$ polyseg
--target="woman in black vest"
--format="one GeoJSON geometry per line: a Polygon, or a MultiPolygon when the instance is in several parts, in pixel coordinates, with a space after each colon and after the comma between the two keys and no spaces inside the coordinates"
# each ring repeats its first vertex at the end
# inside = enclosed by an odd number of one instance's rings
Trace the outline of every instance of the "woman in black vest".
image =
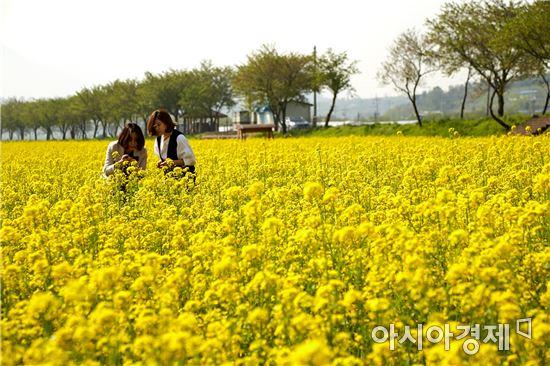
{"type": "Polygon", "coordinates": [[[162,168],[167,165],[167,158],[171,159],[175,166],[179,166],[183,168],[187,168],[191,173],[195,173],[195,167],[196,159],[193,151],[188,141],[182,133],[175,129],[176,126],[170,114],[166,110],[160,109],[153,112],[149,117],[147,123],[147,130],[150,135],[157,136],[154,146],[154,152],[160,159],[156,166],[162,168]]]}

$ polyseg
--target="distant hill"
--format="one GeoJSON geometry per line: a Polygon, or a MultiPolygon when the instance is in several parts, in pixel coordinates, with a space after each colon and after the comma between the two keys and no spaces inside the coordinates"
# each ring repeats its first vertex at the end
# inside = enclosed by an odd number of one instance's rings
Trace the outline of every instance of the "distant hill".
{"type": "MultiPolygon", "coordinates": [[[[407,97],[403,96],[395,96],[393,97],[386,97],[363,99],[365,98],[347,98],[337,99],[333,113],[333,117],[330,119],[339,120],[351,120],[374,119],[376,115],[379,117],[393,108],[405,105],[408,101],[407,97]]],[[[323,118],[328,113],[331,102],[330,98],[322,96],[317,96],[317,103],[318,117],[323,118]]],[[[312,97],[309,103],[312,103],[312,97]]]]}

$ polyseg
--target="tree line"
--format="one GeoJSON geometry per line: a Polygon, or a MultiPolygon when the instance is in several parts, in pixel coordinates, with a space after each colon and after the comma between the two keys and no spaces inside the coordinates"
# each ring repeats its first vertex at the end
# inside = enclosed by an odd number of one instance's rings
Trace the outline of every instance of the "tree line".
{"type": "Polygon", "coordinates": [[[178,118],[182,116],[184,111],[190,115],[211,115],[225,107],[230,107],[235,104],[230,83],[233,73],[232,67],[216,67],[210,61],[204,61],[199,67],[192,70],[171,70],[158,74],[146,72],[142,81],[132,79],[115,81],[107,84],[82,89],[75,94],[66,98],[49,98],[25,101],[12,98],[2,102],[2,131],[7,130],[11,140],[16,133],[23,139],[25,131],[32,130],[36,139],[39,130],[44,130],[47,140],[52,139],[54,131],[58,131],[63,139],[81,137],[79,138],[115,136],[119,128],[126,122],[145,123],[149,113],[161,106],[178,118]],[[93,131],[92,137],[87,135],[90,126],[93,131]]]}
{"type": "MultiPolygon", "coordinates": [[[[323,125],[328,126],[338,95],[344,91],[354,91],[350,78],[358,72],[357,61],[349,60],[346,52],[337,53],[329,49],[323,54],[281,53],[274,46],[264,45],[259,49],[249,54],[245,63],[237,66],[214,66],[211,61],[203,61],[199,67],[189,70],[171,70],[158,74],[147,72],[142,80],[119,80],[103,85],[84,88],[68,98],[51,98],[32,100],[20,100],[13,98],[3,101],[1,132],[7,131],[10,139],[18,135],[23,139],[26,131],[32,131],[36,140],[39,131],[44,131],[47,139],[52,139],[54,131],[58,131],[63,139],[114,136],[126,121],[144,123],[149,112],[160,107],[166,108],[178,121],[183,117],[213,117],[224,109],[234,107],[239,101],[251,110],[259,106],[269,106],[274,116],[276,128],[286,132],[286,107],[292,101],[305,101],[306,95],[326,90],[331,93],[331,104],[323,125]],[[90,128],[94,131],[91,137],[87,135],[90,128]]],[[[462,119],[470,81],[477,80],[486,83],[490,89],[490,113],[494,120],[507,130],[511,127],[504,120],[504,94],[511,82],[535,76],[540,77],[546,86],[547,96],[543,114],[547,110],[550,94],[548,75],[550,61],[550,1],[538,0],[531,4],[525,1],[487,0],[476,0],[465,2],[444,4],[439,14],[426,21],[427,31],[423,34],[413,29],[408,30],[399,35],[393,44],[377,75],[380,81],[393,87],[407,96],[411,103],[420,127],[423,123],[417,106],[418,96],[417,91],[428,74],[437,71],[450,75],[465,69],[467,73],[461,109],[462,119]],[[497,111],[492,108],[496,99],[497,111]]]]}
{"type": "MultiPolygon", "coordinates": [[[[269,106],[273,113],[276,126],[286,132],[285,114],[287,104],[293,101],[304,101],[304,95],[314,90],[319,91],[325,88],[333,91],[335,103],[337,94],[346,89],[351,89],[350,76],[357,71],[354,61],[349,61],[346,53],[335,53],[330,49],[318,58],[314,55],[294,53],[280,53],[272,46],[265,45],[249,55],[245,64],[238,66],[216,66],[210,61],[203,61],[199,67],[189,70],[171,70],[158,74],[146,72],[143,80],[119,80],[103,85],[85,88],[66,98],[49,98],[33,100],[21,100],[11,98],[2,102],[2,116],[1,133],[7,131],[10,139],[19,136],[22,140],[27,132],[31,131],[38,140],[38,131],[44,131],[47,140],[53,138],[54,131],[60,132],[62,139],[116,136],[118,130],[128,121],[144,124],[150,112],[160,107],[165,108],[179,121],[182,117],[197,118],[212,118],[223,110],[235,106],[239,100],[251,109],[257,106],[269,106]],[[89,137],[89,130],[94,130],[89,137]]],[[[331,114],[326,117],[327,126],[331,114]]]]}

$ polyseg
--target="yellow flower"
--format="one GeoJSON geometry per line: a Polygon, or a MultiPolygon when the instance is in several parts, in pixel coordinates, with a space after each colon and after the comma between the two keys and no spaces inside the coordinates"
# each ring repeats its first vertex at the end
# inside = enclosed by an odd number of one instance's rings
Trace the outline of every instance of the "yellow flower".
{"type": "Polygon", "coordinates": [[[304,197],[309,200],[314,200],[320,198],[324,191],[323,187],[320,183],[314,182],[307,182],[304,187],[303,194],[304,192],[304,197]]]}
{"type": "Polygon", "coordinates": [[[289,360],[290,364],[299,365],[326,365],[330,364],[331,360],[331,354],[326,344],[322,340],[316,339],[308,340],[304,342],[297,346],[295,350],[290,354],[289,360]]]}
{"type": "MultiPolygon", "coordinates": [[[[529,138],[488,137],[459,139],[456,129],[449,131],[453,139],[404,136],[317,138],[233,141],[192,140],[193,149],[201,161],[200,180],[191,190],[186,182],[163,175],[150,159],[147,169],[132,174],[125,193],[110,181],[98,179],[98,165],[106,147],[103,141],[10,142],[2,145],[2,197],[0,241],[2,249],[2,355],[7,364],[92,364],[120,362],[128,364],[328,364],[343,365],[376,364],[456,364],[519,363],[537,365],[550,357],[550,348],[548,308],[550,304],[550,251],[547,244],[550,189],[550,134],[529,138]],[[401,336],[404,325],[436,323],[484,324],[511,323],[521,317],[532,317],[533,337],[527,340],[511,331],[510,352],[498,352],[498,344],[482,344],[477,356],[465,356],[461,342],[452,341],[448,352],[440,342],[417,353],[413,344],[399,345],[391,352],[388,342],[376,344],[369,335],[374,326],[395,324],[401,336]]],[[[152,152],[154,140],[145,141],[152,152]]]]}
{"type": "Polygon", "coordinates": [[[248,314],[247,318],[247,322],[253,325],[262,324],[266,323],[269,319],[269,313],[267,309],[261,308],[255,308],[248,314]]]}

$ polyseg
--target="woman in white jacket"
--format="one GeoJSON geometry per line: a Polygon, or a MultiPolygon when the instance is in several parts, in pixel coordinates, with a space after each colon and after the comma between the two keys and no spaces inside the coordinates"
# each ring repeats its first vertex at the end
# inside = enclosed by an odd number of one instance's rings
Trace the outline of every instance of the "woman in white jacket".
{"type": "MultiPolygon", "coordinates": [[[[196,158],[190,145],[183,133],[175,129],[176,125],[171,116],[165,109],[160,109],[153,112],[149,117],[147,123],[147,128],[149,135],[156,136],[154,147],[154,151],[159,159],[156,167],[161,168],[167,166],[167,159],[171,159],[174,166],[186,169],[191,173],[195,173],[196,158]]],[[[170,169],[165,169],[166,173],[170,169]]]]}
{"type": "Polygon", "coordinates": [[[119,165],[126,161],[131,162],[135,160],[139,169],[146,170],[147,158],[147,150],[145,147],[145,141],[143,133],[140,127],[134,123],[127,123],[126,125],[118,137],[118,140],[111,142],[108,146],[102,176],[107,177],[114,173],[117,163],[121,163],[119,165]]]}

